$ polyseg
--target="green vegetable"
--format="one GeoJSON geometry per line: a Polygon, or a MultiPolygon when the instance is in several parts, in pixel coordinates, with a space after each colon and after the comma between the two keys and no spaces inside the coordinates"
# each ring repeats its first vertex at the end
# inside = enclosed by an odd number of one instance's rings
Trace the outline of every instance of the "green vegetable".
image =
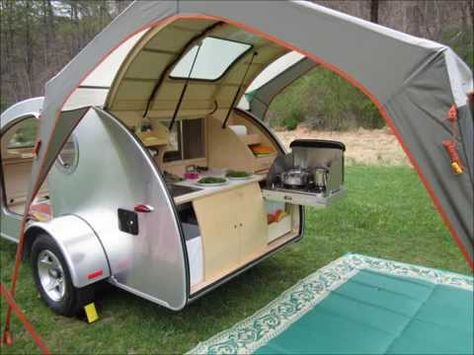
{"type": "Polygon", "coordinates": [[[218,177],[214,177],[210,176],[211,177],[204,177],[199,180],[198,183],[203,184],[208,184],[225,183],[227,180],[224,178],[218,177]]]}
{"type": "Polygon", "coordinates": [[[249,177],[252,175],[248,172],[244,171],[237,171],[229,170],[226,174],[227,177],[236,178],[242,178],[249,177]]]}

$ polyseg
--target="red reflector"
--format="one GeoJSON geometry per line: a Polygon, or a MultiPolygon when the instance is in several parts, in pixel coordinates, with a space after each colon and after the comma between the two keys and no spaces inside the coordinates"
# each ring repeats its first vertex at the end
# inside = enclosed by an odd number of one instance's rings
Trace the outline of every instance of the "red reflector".
{"type": "Polygon", "coordinates": [[[136,212],[147,213],[151,212],[155,209],[151,206],[143,204],[139,204],[134,207],[134,209],[136,212]]]}
{"type": "Polygon", "coordinates": [[[103,275],[103,270],[99,270],[94,272],[93,272],[89,274],[88,274],[87,278],[90,280],[98,277],[103,275]]]}

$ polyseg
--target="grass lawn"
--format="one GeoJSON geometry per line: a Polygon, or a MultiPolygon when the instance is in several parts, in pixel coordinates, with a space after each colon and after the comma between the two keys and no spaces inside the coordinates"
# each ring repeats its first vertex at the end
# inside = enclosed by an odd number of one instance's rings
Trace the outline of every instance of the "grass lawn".
{"type": "MultiPolygon", "coordinates": [[[[469,274],[469,269],[456,245],[445,228],[414,171],[407,167],[379,167],[353,166],[346,169],[348,195],[345,200],[326,210],[307,209],[305,238],[301,241],[200,299],[181,312],[175,313],[125,292],[107,286],[97,295],[97,304],[102,320],[90,326],[78,319],[70,319],[54,315],[41,301],[34,288],[29,266],[23,266],[17,294],[17,299],[27,315],[52,351],[63,353],[170,353],[183,352],[256,311],[300,279],[347,252],[353,252],[469,274]]],[[[26,353],[39,352],[30,338],[15,319],[13,330],[15,346],[2,348],[1,353],[26,353]]],[[[9,284],[15,246],[1,240],[1,281],[9,284]]],[[[2,302],[2,325],[6,307],[2,302]]]]}

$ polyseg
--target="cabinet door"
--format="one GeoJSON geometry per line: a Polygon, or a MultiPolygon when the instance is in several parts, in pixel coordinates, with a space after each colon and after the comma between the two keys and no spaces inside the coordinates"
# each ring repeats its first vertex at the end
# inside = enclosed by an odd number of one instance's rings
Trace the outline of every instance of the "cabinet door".
{"type": "Polygon", "coordinates": [[[242,264],[248,262],[256,256],[254,255],[261,253],[266,244],[268,231],[264,201],[258,183],[246,185],[236,191],[238,195],[239,206],[238,213],[240,236],[240,261],[242,264]]]}
{"type": "Polygon", "coordinates": [[[240,208],[240,203],[236,190],[233,190],[216,194],[193,201],[193,205],[200,228],[203,245],[204,267],[204,274],[206,280],[216,275],[239,265],[240,257],[239,247],[240,243],[240,238],[237,213],[240,208]]]}

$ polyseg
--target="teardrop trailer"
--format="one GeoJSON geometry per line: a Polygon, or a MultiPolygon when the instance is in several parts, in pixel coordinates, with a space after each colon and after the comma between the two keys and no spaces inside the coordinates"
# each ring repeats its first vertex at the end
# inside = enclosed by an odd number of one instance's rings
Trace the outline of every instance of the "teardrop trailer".
{"type": "MultiPolygon", "coordinates": [[[[2,237],[16,241],[24,234],[24,248],[32,263],[36,285],[46,303],[59,314],[72,315],[90,298],[95,284],[102,280],[175,311],[303,237],[305,206],[324,207],[344,196],[344,145],[336,141],[293,141],[289,155],[271,131],[253,112],[236,108],[247,86],[274,61],[295,49],[305,57],[269,82],[269,92],[282,90],[288,80],[304,74],[312,65],[323,64],[357,85],[375,102],[405,148],[468,260],[472,264],[472,226],[466,213],[473,198],[468,185],[472,174],[472,159],[465,147],[473,133],[466,93],[472,89],[472,74],[451,50],[439,44],[415,38],[311,4],[295,2],[252,2],[243,7],[240,2],[164,2],[135,2],[47,84],[45,97],[23,101],[2,113],[2,237]],[[447,111],[455,102],[464,135],[456,148],[464,170],[454,181],[449,159],[441,143],[449,126],[441,117],[434,123],[432,117],[447,111]],[[250,178],[225,180],[225,185],[211,186],[181,179],[197,171],[203,176],[219,176],[231,170],[251,172],[250,178]],[[40,124],[35,147],[17,145],[23,124],[30,119],[40,124]],[[361,42],[372,45],[378,56],[376,63],[366,49],[350,45],[361,42]],[[426,82],[440,95],[427,98],[419,80],[426,82]],[[309,31],[295,31],[284,18],[292,18],[309,31]],[[440,177],[428,174],[439,167],[432,161],[445,161],[440,177]],[[430,130],[430,136],[418,137],[416,130],[430,130]],[[264,21],[270,14],[279,21],[264,21]],[[320,34],[315,39],[306,34],[311,32],[320,34]],[[426,153],[425,147],[439,147],[426,153]],[[449,195],[460,196],[454,203],[449,195]],[[385,68],[389,58],[393,68],[385,68]]],[[[259,105],[268,105],[272,95],[262,96],[259,105]]]]}

